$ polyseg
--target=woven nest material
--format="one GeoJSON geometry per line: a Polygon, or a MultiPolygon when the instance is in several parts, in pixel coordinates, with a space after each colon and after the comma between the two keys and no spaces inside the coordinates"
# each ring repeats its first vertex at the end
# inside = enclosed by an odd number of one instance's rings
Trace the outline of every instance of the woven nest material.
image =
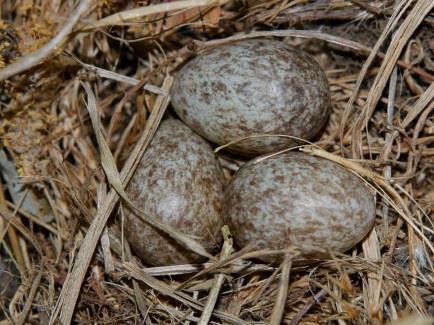
{"type": "MultiPolygon", "coordinates": [[[[434,4],[432,0],[371,1],[359,0],[266,1],[232,0],[221,1],[31,0],[5,0],[0,3],[0,243],[0,289],[7,281],[11,286],[0,295],[0,324],[119,324],[194,324],[267,324],[271,323],[310,324],[430,324],[434,315],[434,100],[434,4]],[[375,226],[364,241],[345,254],[338,254],[316,265],[290,267],[287,258],[281,266],[266,265],[254,259],[267,251],[233,250],[228,235],[220,254],[206,264],[153,267],[146,265],[131,253],[121,226],[127,203],[123,196],[123,187],[134,171],[136,158],[142,155],[170,104],[169,91],[174,70],[205,49],[241,38],[277,37],[312,54],[325,70],[331,87],[333,112],[321,137],[303,150],[332,160],[358,173],[377,190],[377,214],[375,226]]],[[[246,162],[223,151],[217,153],[228,180],[246,162]]],[[[193,241],[185,243],[198,252],[203,248],[193,241]]]]}

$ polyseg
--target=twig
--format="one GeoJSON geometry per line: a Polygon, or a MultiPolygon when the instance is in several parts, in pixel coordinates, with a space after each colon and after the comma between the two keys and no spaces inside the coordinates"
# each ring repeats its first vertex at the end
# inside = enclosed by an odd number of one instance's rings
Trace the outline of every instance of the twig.
{"type": "MultiPolygon", "coordinates": [[[[392,148],[392,146],[394,139],[392,132],[393,126],[393,121],[396,95],[397,75],[398,70],[396,65],[392,72],[389,83],[388,95],[387,110],[387,123],[388,131],[385,138],[385,146],[388,148],[392,148]]],[[[380,238],[383,240],[386,240],[389,228],[389,222],[388,218],[389,212],[389,206],[387,202],[384,202],[382,219],[383,227],[380,238]]],[[[384,177],[386,182],[390,182],[390,179],[392,175],[392,168],[390,162],[388,162],[384,170],[384,177]]],[[[384,161],[388,160],[388,157],[392,149],[386,151],[387,154],[381,157],[384,161]]],[[[399,6],[398,0],[395,0],[395,6],[399,6]]],[[[396,31],[392,35],[393,38],[396,34],[396,31]]]]}
{"type": "Polygon", "coordinates": [[[291,268],[292,264],[292,258],[291,254],[286,254],[283,262],[282,263],[282,270],[280,283],[277,296],[276,298],[276,302],[273,309],[270,321],[270,324],[277,325],[281,324],[286,304],[286,301],[288,293],[288,289],[290,273],[291,268]]]}
{"type": "MultiPolygon", "coordinates": [[[[392,72],[391,77],[389,83],[389,88],[387,110],[387,123],[388,131],[386,134],[385,142],[385,146],[392,147],[393,137],[392,133],[393,125],[393,121],[395,102],[396,93],[397,75],[397,66],[395,66],[392,72]]],[[[388,220],[389,206],[386,201],[384,202],[382,219],[383,227],[381,234],[381,239],[384,240],[388,234],[389,222],[388,220]]],[[[387,162],[384,172],[384,177],[386,182],[389,182],[391,177],[391,164],[387,162]]],[[[388,160],[388,154],[381,159],[388,160]]],[[[390,154],[390,149],[386,152],[390,154]]]]}
{"type": "MultiPolygon", "coordinates": [[[[225,275],[221,273],[214,276],[214,280],[208,299],[207,303],[203,311],[198,325],[205,325],[209,322],[221,288],[224,282],[225,275]]],[[[227,226],[224,226],[222,229],[224,240],[221,256],[220,258],[223,259],[227,258],[233,251],[233,242],[232,237],[227,226]]]]}
{"type": "Polygon", "coordinates": [[[315,303],[319,302],[327,293],[324,289],[322,289],[313,297],[311,299],[307,304],[303,306],[303,307],[294,317],[291,321],[290,325],[296,325],[315,303]]]}
{"type": "Polygon", "coordinates": [[[24,323],[31,308],[40,283],[42,278],[43,270],[43,265],[41,265],[38,273],[36,277],[33,281],[30,291],[23,309],[21,313],[19,314],[18,319],[17,319],[15,324],[20,325],[24,324],[24,323]]]}
{"type": "Polygon", "coordinates": [[[74,27],[78,22],[81,16],[90,8],[94,1],[92,0],[82,0],[74,11],[70,15],[68,19],[57,35],[46,44],[34,52],[21,58],[13,63],[0,70],[0,81],[7,79],[15,75],[23,72],[39,64],[50,55],[61,47],[63,43],[72,31],[74,27]]]}

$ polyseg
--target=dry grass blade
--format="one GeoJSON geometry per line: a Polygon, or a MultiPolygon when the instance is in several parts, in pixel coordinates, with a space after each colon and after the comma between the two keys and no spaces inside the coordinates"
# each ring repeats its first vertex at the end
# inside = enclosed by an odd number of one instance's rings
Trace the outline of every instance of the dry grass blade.
{"type": "Polygon", "coordinates": [[[218,46],[227,43],[241,40],[246,39],[264,37],[296,37],[314,39],[323,40],[333,44],[369,53],[371,50],[370,48],[359,43],[340,37],[321,32],[320,31],[288,29],[289,30],[267,31],[257,31],[246,34],[239,34],[229,37],[221,39],[208,41],[204,43],[205,46],[210,47],[218,46]]]}
{"type": "Polygon", "coordinates": [[[151,15],[172,11],[203,6],[216,5],[220,5],[228,1],[216,0],[185,0],[181,1],[176,1],[168,3],[164,3],[146,6],[132,9],[117,13],[99,20],[97,22],[91,23],[89,27],[94,28],[100,28],[108,26],[117,25],[122,25],[127,23],[132,20],[139,19],[151,15]]]}
{"type": "MultiPolygon", "coordinates": [[[[90,71],[103,78],[114,80],[123,83],[135,86],[140,84],[143,81],[127,76],[105,69],[88,64],[81,61],[74,56],[70,55],[72,59],[82,66],[86,69],[90,71]]],[[[161,88],[149,84],[145,84],[142,88],[158,95],[165,95],[161,89],[161,88]]]]}
{"type": "MultiPolygon", "coordinates": [[[[54,323],[58,317],[59,311],[61,314],[61,319],[62,323],[67,324],[71,323],[73,313],[85,274],[101,234],[110,215],[119,199],[116,191],[112,190],[106,196],[102,205],[87,232],[75,261],[74,266],[64,284],[55,308],[51,316],[50,324],[54,323]]],[[[156,102],[143,134],[126,163],[121,175],[122,184],[126,184],[129,181],[143,154],[150,142],[169,103],[167,96],[159,96],[156,102]]],[[[169,76],[163,83],[163,90],[167,93],[171,85],[172,80],[169,76]]]]}
{"type": "MultiPolygon", "coordinates": [[[[381,278],[376,272],[372,272],[367,274],[368,282],[366,286],[364,286],[365,294],[369,298],[365,300],[366,310],[369,310],[371,317],[376,318],[382,319],[382,311],[379,307],[379,301],[381,289],[381,278]]],[[[378,238],[375,228],[368,234],[367,238],[363,241],[362,246],[365,258],[377,260],[381,259],[381,254],[379,245],[378,238]]]]}
{"type": "Polygon", "coordinates": [[[56,36],[50,40],[47,44],[42,47],[35,52],[21,58],[17,61],[0,70],[0,81],[7,79],[15,75],[23,72],[39,64],[54,52],[60,48],[70,34],[82,15],[87,11],[88,11],[94,2],[94,0],[82,0],[72,14],[69,16],[67,21],[56,36]]]}
{"type": "MultiPolygon", "coordinates": [[[[148,321],[147,316],[147,311],[148,307],[145,301],[143,292],[137,280],[133,279],[133,287],[136,303],[139,310],[145,322],[147,322],[148,321]]],[[[129,262],[133,259],[130,247],[128,241],[124,241],[124,248],[126,257],[129,262]]]]}
{"type": "Polygon", "coordinates": [[[327,293],[328,292],[324,290],[320,290],[318,293],[313,296],[310,300],[296,315],[291,321],[290,325],[297,325],[300,321],[302,318],[314,304],[320,301],[327,293]]]}
{"type": "MultiPolygon", "coordinates": [[[[218,274],[214,276],[214,282],[210,291],[207,302],[203,311],[200,319],[198,323],[200,325],[204,325],[208,324],[212,314],[213,310],[218,298],[221,287],[224,283],[225,275],[223,274],[218,274]]],[[[222,252],[220,258],[223,259],[227,258],[233,251],[233,242],[232,237],[227,226],[224,226],[222,229],[224,239],[224,243],[222,248],[222,252]]]]}
{"type": "MultiPolygon", "coordinates": [[[[151,276],[171,276],[180,275],[199,272],[213,266],[213,263],[205,263],[203,264],[195,264],[175,265],[171,266],[155,267],[145,268],[143,271],[151,276]]],[[[247,261],[241,261],[237,262],[234,262],[229,265],[227,269],[223,269],[222,272],[226,274],[231,273],[238,273],[243,270],[247,272],[272,271],[274,270],[274,267],[264,264],[260,264],[254,263],[247,261]]]]}
{"type": "Polygon", "coordinates": [[[267,134],[256,134],[258,135],[253,135],[240,138],[229,142],[214,149],[214,152],[217,153],[224,149],[229,147],[240,142],[251,139],[260,138],[273,138],[277,137],[286,139],[291,140],[298,141],[303,143],[312,144],[311,142],[298,137],[288,135],[278,134],[271,134],[273,135],[267,134]]]}
{"type": "Polygon", "coordinates": [[[25,323],[26,319],[31,308],[40,283],[42,278],[43,272],[43,265],[41,265],[39,269],[38,273],[32,283],[29,294],[28,294],[26,302],[22,311],[19,315],[15,322],[16,325],[21,325],[25,323]]]}
{"type": "MultiPolygon", "coordinates": [[[[105,273],[109,274],[115,270],[114,264],[113,257],[110,250],[110,241],[109,236],[108,229],[109,228],[105,227],[102,234],[100,239],[104,260],[105,273]]],[[[104,183],[98,185],[97,192],[97,208],[100,208],[104,198],[106,194],[106,190],[105,189],[106,187],[104,183]]]]}
{"type": "Polygon", "coordinates": [[[409,112],[400,125],[404,128],[406,128],[423,110],[427,105],[433,106],[434,104],[433,100],[434,98],[434,83],[431,83],[431,84],[426,90],[419,98],[415,105],[414,106],[409,112]]]}
{"type": "Polygon", "coordinates": [[[288,254],[286,254],[283,262],[282,263],[282,267],[281,278],[275,304],[273,310],[270,321],[270,324],[276,325],[281,324],[285,309],[287,296],[288,294],[289,279],[292,262],[291,261],[292,257],[288,254]]]}

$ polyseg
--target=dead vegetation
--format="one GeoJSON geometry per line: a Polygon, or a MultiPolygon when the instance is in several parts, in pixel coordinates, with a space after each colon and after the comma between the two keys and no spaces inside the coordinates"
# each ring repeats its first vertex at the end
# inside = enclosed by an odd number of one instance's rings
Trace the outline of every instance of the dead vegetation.
{"type": "MultiPolygon", "coordinates": [[[[434,3],[430,0],[367,1],[363,0],[269,1],[188,1],[138,1],[116,0],[92,1],[5,0],[0,3],[0,140],[0,237],[2,258],[14,261],[20,286],[11,299],[0,299],[3,318],[1,324],[112,323],[200,323],[233,324],[270,323],[307,324],[329,323],[348,324],[379,324],[391,322],[398,324],[430,324],[434,302],[434,100],[434,3]],[[377,218],[375,227],[365,240],[351,251],[314,266],[290,266],[291,249],[274,253],[287,255],[286,262],[278,268],[262,264],[254,258],[271,252],[234,248],[228,232],[220,256],[212,257],[188,237],[153,220],[149,221],[195,251],[210,258],[207,264],[154,267],[144,265],[132,255],[121,226],[122,213],[131,206],[122,189],[128,181],[164,114],[170,113],[169,91],[173,72],[184,62],[204,49],[237,39],[259,36],[280,38],[313,54],[326,71],[331,85],[333,113],[322,136],[302,150],[331,159],[357,172],[377,191],[377,218]]],[[[221,151],[219,155],[228,179],[244,162],[221,151]]]]}

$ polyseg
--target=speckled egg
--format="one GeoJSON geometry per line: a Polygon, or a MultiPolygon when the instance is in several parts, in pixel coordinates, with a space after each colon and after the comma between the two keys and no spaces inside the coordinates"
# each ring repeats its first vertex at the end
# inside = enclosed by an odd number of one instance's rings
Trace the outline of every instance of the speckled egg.
{"type": "MultiPolygon", "coordinates": [[[[141,160],[127,188],[127,193],[135,205],[146,213],[152,214],[167,224],[196,240],[200,243],[210,252],[217,248],[221,239],[220,230],[222,223],[223,178],[221,169],[210,145],[203,139],[178,120],[170,119],[162,121],[150,145],[141,160]]],[[[186,249],[162,232],[146,224],[136,216],[131,213],[125,218],[125,234],[134,252],[145,261],[152,265],[171,265],[200,262],[203,258],[186,249]]]]}
{"type": "MultiPolygon", "coordinates": [[[[343,252],[354,246],[369,232],[373,225],[375,217],[375,198],[361,178],[344,167],[325,159],[299,152],[287,152],[266,158],[262,156],[247,163],[235,175],[225,194],[226,214],[233,235],[239,246],[243,247],[249,244],[256,244],[259,248],[284,249],[291,245],[299,247],[301,261],[325,258],[328,251],[343,252]]],[[[265,261],[280,261],[266,258],[265,261]]]]}
{"type": "MultiPolygon", "coordinates": [[[[192,129],[207,139],[220,145],[248,136],[268,134],[289,135],[309,140],[315,136],[326,122],[330,112],[330,98],[328,81],[323,70],[311,56],[280,41],[272,39],[251,39],[221,46],[207,51],[191,60],[177,73],[171,90],[172,104],[179,117],[192,129]]],[[[230,150],[248,156],[271,152],[294,145],[294,141],[275,137],[251,138],[231,146],[230,150]]]]}

